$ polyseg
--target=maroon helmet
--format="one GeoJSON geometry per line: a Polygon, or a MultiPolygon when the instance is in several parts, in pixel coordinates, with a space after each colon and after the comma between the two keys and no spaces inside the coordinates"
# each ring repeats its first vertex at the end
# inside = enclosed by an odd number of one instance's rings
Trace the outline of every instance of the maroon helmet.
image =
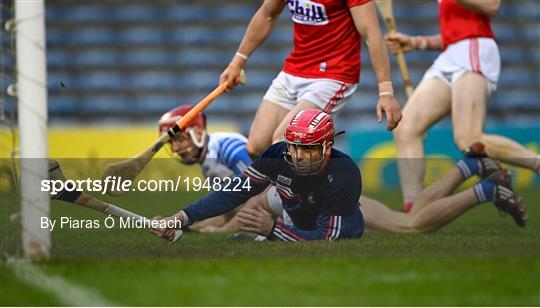
{"type": "Polygon", "coordinates": [[[297,173],[302,175],[315,174],[319,172],[322,165],[326,159],[327,143],[333,141],[334,135],[334,124],[332,116],[318,109],[306,109],[298,112],[292,119],[285,131],[284,140],[288,146],[288,151],[285,157],[286,160],[297,173]],[[298,156],[299,145],[309,152],[309,160],[307,163],[299,161],[298,156]],[[316,147],[322,151],[320,159],[313,161],[312,152],[316,147]],[[291,151],[296,151],[296,155],[291,155],[291,151]],[[292,156],[297,157],[293,160],[292,156]]]}

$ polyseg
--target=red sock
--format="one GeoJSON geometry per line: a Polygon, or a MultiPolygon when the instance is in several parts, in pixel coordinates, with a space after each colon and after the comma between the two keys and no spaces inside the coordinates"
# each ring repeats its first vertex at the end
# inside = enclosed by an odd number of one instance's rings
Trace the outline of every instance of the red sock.
{"type": "Polygon", "coordinates": [[[408,213],[409,212],[410,212],[414,204],[414,201],[410,201],[405,203],[404,203],[403,207],[403,211],[408,213]]]}

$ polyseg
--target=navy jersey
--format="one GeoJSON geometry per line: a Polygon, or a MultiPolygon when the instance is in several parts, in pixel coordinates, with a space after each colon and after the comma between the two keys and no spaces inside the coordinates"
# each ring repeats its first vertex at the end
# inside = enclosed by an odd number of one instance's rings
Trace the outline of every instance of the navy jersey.
{"type": "Polygon", "coordinates": [[[244,181],[249,181],[251,185],[250,189],[244,188],[239,191],[227,192],[223,191],[213,192],[202,198],[184,210],[190,221],[194,222],[219,215],[227,212],[262,192],[271,184],[275,185],[282,201],[283,207],[292,220],[293,225],[284,224],[279,218],[276,222],[268,239],[291,241],[312,240],[337,240],[345,238],[356,238],[362,236],[364,227],[363,218],[358,203],[362,186],[360,173],[356,165],[349,156],[335,149],[331,149],[331,158],[329,164],[318,175],[304,176],[297,175],[286,162],[283,157],[287,147],[284,141],[270,146],[244,173],[244,181]]]}

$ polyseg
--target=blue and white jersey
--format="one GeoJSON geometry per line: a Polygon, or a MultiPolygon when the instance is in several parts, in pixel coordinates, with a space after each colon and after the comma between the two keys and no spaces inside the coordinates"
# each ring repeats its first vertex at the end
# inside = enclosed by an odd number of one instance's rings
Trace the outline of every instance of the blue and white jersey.
{"type": "Polygon", "coordinates": [[[218,177],[222,179],[228,177],[241,176],[245,170],[252,162],[246,148],[247,140],[244,136],[238,133],[230,132],[217,132],[208,134],[208,138],[207,151],[204,160],[201,165],[201,169],[204,176],[210,178],[218,177]]]}

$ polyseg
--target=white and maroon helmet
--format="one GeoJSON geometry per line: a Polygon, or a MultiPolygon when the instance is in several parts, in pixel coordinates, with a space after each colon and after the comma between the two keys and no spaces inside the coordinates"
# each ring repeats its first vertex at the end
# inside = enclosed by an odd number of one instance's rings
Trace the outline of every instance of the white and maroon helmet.
{"type": "MultiPolygon", "coordinates": [[[[159,125],[159,131],[160,135],[167,131],[174,126],[177,121],[179,120],[194,107],[194,105],[186,104],[174,108],[162,115],[158,123],[159,125]]],[[[200,127],[206,129],[206,117],[201,111],[189,122],[186,125],[182,131],[187,132],[190,136],[195,146],[199,148],[203,148],[206,135],[206,130],[199,140],[192,129],[194,127],[200,127]]]]}
{"type": "MultiPolygon", "coordinates": [[[[288,151],[285,156],[285,159],[298,174],[303,175],[315,174],[319,172],[326,159],[326,149],[328,141],[333,141],[334,135],[334,122],[332,116],[318,109],[306,109],[298,112],[291,120],[285,131],[284,140],[288,145],[288,151]],[[304,169],[300,167],[299,163],[292,160],[290,150],[298,150],[298,146],[321,146],[322,154],[320,159],[316,161],[312,161],[311,156],[308,163],[304,165],[304,169]]],[[[312,153],[310,149],[310,155],[312,153]]]]}

